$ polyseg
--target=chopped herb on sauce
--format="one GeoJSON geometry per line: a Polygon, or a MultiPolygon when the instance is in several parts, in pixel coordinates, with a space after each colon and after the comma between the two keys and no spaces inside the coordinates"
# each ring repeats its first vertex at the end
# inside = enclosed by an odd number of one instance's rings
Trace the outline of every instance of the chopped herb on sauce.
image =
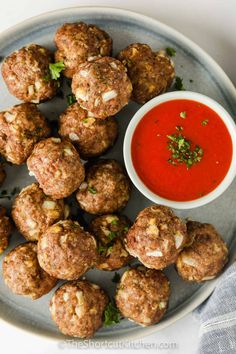
{"type": "Polygon", "coordinates": [[[115,238],[117,237],[117,232],[113,231],[112,231],[107,235],[109,236],[107,236],[110,241],[111,241],[115,238]]]}
{"type": "Polygon", "coordinates": [[[93,187],[89,186],[88,189],[88,191],[92,194],[96,194],[97,192],[97,190],[93,187]]]}
{"type": "Polygon", "coordinates": [[[203,156],[203,149],[197,145],[196,145],[194,149],[193,149],[191,145],[191,141],[187,140],[183,135],[171,134],[173,135],[168,135],[167,138],[171,140],[168,143],[168,150],[170,150],[172,154],[170,159],[167,161],[173,165],[184,164],[182,163],[186,164],[186,165],[188,169],[192,167],[195,164],[200,162],[203,156]]]}
{"type": "Polygon", "coordinates": [[[183,85],[183,79],[177,76],[176,76],[175,80],[174,87],[176,90],[185,90],[185,89],[183,85]]]}
{"type": "Polygon", "coordinates": [[[68,105],[71,105],[76,102],[76,98],[74,94],[68,94],[67,97],[67,101],[68,105]]]}
{"type": "Polygon", "coordinates": [[[115,272],[115,273],[112,279],[112,282],[117,283],[119,283],[121,277],[119,273],[115,272]]]}
{"type": "Polygon", "coordinates": [[[177,127],[176,125],[176,130],[179,131],[183,131],[183,127],[178,125],[177,127]]]}
{"type": "Polygon", "coordinates": [[[118,220],[117,219],[113,219],[111,222],[112,225],[117,225],[118,224],[118,220]]]}
{"type": "Polygon", "coordinates": [[[176,55],[176,50],[174,48],[168,47],[166,48],[166,52],[170,57],[171,55],[171,57],[176,55]]]}
{"type": "Polygon", "coordinates": [[[179,115],[180,117],[180,118],[184,119],[188,116],[187,115],[186,111],[182,111],[182,113],[181,111],[179,115]]]}
{"type": "Polygon", "coordinates": [[[120,316],[121,318],[119,311],[113,302],[109,302],[109,303],[106,307],[104,313],[104,317],[103,324],[106,326],[108,326],[119,323],[120,321],[120,316]]]}
{"type": "Polygon", "coordinates": [[[206,119],[202,121],[201,124],[202,126],[206,126],[208,124],[209,120],[207,119],[206,119]]]}
{"type": "Polygon", "coordinates": [[[126,232],[129,232],[127,231],[131,228],[127,225],[126,225],[123,230],[126,232]]]}

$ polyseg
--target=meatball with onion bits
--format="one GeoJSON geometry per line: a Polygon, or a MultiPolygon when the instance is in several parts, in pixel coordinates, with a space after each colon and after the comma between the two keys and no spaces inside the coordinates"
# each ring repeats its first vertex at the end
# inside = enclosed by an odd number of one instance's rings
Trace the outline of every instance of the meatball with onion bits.
{"type": "Polygon", "coordinates": [[[30,175],[35,176],[39,184],[40,188],[42,188],[45,194],[50,196],[55,199],[61,199],[70,196],[80,185],[84,179],[84,168],[80,160],[79,154],[73,145],[68,141],[57,138],[49,138],[36,144],[30,157],[28,158],[27,163],[30,175]]]}
{"type": "Polygon", "coordinates": [[[0,254],[3,253],[8,246],[9,242],[9,238],[11,233],[13,229],[13,226],[11,222],[9,217],[6,214],[6,210],[4,207],[0,206],[0,254]]]}
{"type": "Polygon", "coordinates": [[[137,266],[139,267],[125,271],[118,285],[116,295],[116,304],[123,316],[143,326],[149,326],[158,323],[162,318],[167,310],[170,293],[169,279],[164,274],[164,273],[158,270],[148,269],[142,266],[137,266]]]}
{"type": "Polygon", "coordinates": [[[48,136],[50,132],[50,130],[46,120],[35,104],[29,103],[22,103],[0,113],[0,153],[10,162],[17,165],[25,163],[32,151],[35,144],[42,139],[48,136]]]}
{"type": "Polygon", "coordinates": [[[29,242],[20,245],[15,248],[9,253],[5,257],[3,261],[3,277],[6,284],[11,290],[14,294],[21,295],[32,298],[33,300],[37,299],[46,294],[56,285],[56,279],[45,272],[39,265],[37,257],[37,244],[33,242],[29,242]]]}
{"type": "Polygon", "coordinates": [[[81,185],[76,195],[76,197],[82,209],[91,214],[106,214],[115,212],[125,207],[130,197],[131,191],[131,187],[130,182],[122,166],[114,160],[107,160],[100,160],[96,163],[87,167],[85,180],[81,185]]]}
{"type": "Polygon", "coordinates": [[[89,233],[84,231],[77,221],[65,220],[64,221],[60,221],[50,227],[39,237],[38,246],[38,258],[40,266],[49,274],[59,279],[72,280],[78,279],[82,275],[88,270],[93,267],[97,260],[97,246],[95,238],[89,233]]]}
{"type": "Polygon", "coordinates": [[[86,280],[77,281],[69,282],[63,285],[56,291],[51,300],[50,305],[50,310],[52,318],[55,322],[61,332],[65,335],[83,338],[91,338],[97,330],[102,327],[104,310],[109,301],[108,297],[104,291],[97,285],[91,283],[86,280]]]}
{"type": "Polygon", "coordinates": [[[85,110],[80,107],[78,103],[75,103],[67,108],[65,112],[61,114],[59,123],[60,125],[59,133],[61,137],[66,138],[70,140],[76,145],[81,156],[85,159],[98,156],[104,153],[107,149],[113,145],[117,136],[118,132],[118,125],[114,117],[110,117],[103,120],[95,118],[85,110]]]}
{"type": "Polygon", "coordinates": [[[133,87],[132,99],[138,103],[143,104],[153,98],[166,91],[172,84],[175,74],[174,65],[171,59],[166,54],[164,51],[155,52],[146,44],[135,43],[130,45],[119,53],[118,58],[126,67],[128,71],[128,75],[132,83],[133,87]]]}
{"type": "Polygon", "coordinates": [[[63,200],[58,199],[56,200],[46,195],[36,182],[21,190],[20,194],[15,198],[12,208],[12,216],[15,223],[18,229],[23,236],[28,240],[33,241],[37,241],[40,235],[45,232],[48,227],[60,220],[65,219],[69,216],[69,207],[65,204],[63,200]]]}
{"type": "Polygon", "coordinates": [[[176,261],[179,254],[187,242],[186,224],[181,219],[177,217],[171,209],[165,206],[155,205],[146,208],[138,214],[135,222],[126,235],[125,240],[126,247],[129,253],[140,260],[146,267],[156,269],[163,269],[176,261]]]}
{"type": "Polygon", "coordinates": [[[64,75],[70,79],[76,72],[79,64],[89,61],[102,56],[109,56],[112,51],[112,40],[108,34],[104,31],[98,27],[94,25],[88,25],[82,22],[77,23],[66,23],[61,26],[57,31],[55,37],[55,42],[58,49],[55,54],[56,61],[63,61],[65,66],[64,75]]]}
{"type": "Polygon", "coordinates": [[[228,258],[228,250],[224,241],[212,225],[199,223],[200,222],[190,221],[187,224],[187,228],[190,240],[193,242],[181,252],[176,263],[178,273],[184,280],[189,281],[201,282],[215,278],[221,271],[227,262],[228,258]]]}
{"type": "Polygon", "coordinates": [[[110,57],[104,57],[94,61],[81,64],[78,68],[72,80],[72,91],[81,107],[91,112],[94,117],[104,119],[117,113],[129,102],[132,90],[132,85],[126,73],[126,69],[120,61],[110,57]]]}
{"type": "Polygon", "coordinates": [[[97,269],[104,270],[112,271],[120,268],[126,265],[132,258],[128,253],[125,248],[124,243],[124,237],[128,231],[131,225],[130,220],[126,216],[120,215],[109,214],[107,215],[100,216],[91,221],[89,229],[91,233],[96,237],[98,244],[98,251],[99,255],[98,260],[96,267],[97,269]]]}
{"type": "Polygon", "coordinates": [[[5,59],[2,65],[2,75],[10,93],[20,100],[28,102],[38,103],[50,99],[55,96],[59,84],[54,80],[49,80],[47,79],[49,71],[49,64],[53,62],[53,55],[48,49],[36,44],[31,44],[14,52],[7,57],[5,59]]]}

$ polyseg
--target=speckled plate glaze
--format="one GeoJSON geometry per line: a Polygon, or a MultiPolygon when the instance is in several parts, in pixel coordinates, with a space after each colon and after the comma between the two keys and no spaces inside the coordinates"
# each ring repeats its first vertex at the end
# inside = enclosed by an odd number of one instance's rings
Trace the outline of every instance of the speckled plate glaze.
{"type": "MultiPolygon", "coordinates": [[[[14,50],[33,42],[54,49],[53,39],[56,29],[65,22],[82,21],[95,24],[106,30],[112,37],[114,41],[114,54],[129,44],[135,42],[141,42],[149,44],[155,50],[169,46],[176,48],[177,54],[174,59],[177,75],[184,79],[184,85],[187,90],[196,91],[207,95],[221,103],[234,117],[236,113],[236,91],[229,79],[218,65],[199,47],[182,35],[169,27],[151,18],[132,12],[114,8],[94,7],[75,7],[47,13],[28,20],[8,30],[0,35],[0,56],[4,57],[14,50]]],[[[194,309],[208,297],[215,287],[217,280],[208,282],[201,286],[186,283],[178,277],[173,266],[164,271],[170,279],[172,292],[168,312],[160,323],[154,326],[144,328],[126,320],[122,320],[120,324],[114,326],[102,328],[96,335],[94,341],[112,341],[139,338],[159,330],[171,324],[194,309]]],[[[1,275],[0,280],[0,318],[22,329],[54,339],[60,339],[65,338],[59,332],[50,317],[48,304],[53,292],[38,300],[34,301],[18,296],[13,295],[4,284],[1,275]]],[[[236,225],[235,215],[236,205],[236,180],[222,196],[212,203],[197,209],[177,212],[178,215],[214,224],[231,248],[231,263],[236,251],[236,247],[233,243],[236,225]]],[[[120,131],[118,140],[114,148],[103,157],[108,158],[112,157],[123,163],[122,148],[124,135],[127,125],[139,106],[132,102],[117,115],[120,131]]],[[[14,186],[26,186],[35,180],[27,174],[27,167],[13,167],[7,166],[8,177],[2,189],[12,190],[14,186]]],[[[110,281],[115,273],[93,270],[86,274],[87,278],[101,285],[112,296],[115,290],[115,284],[110,281]]],[[[152,204],[133,187],[132,198],[124,212],[133,220],[140,210],[152,204]]],[[[55,119],[66,107],[66,100],[58,97],[47,103],[41,104],[40,108],[49,119],[55,119]]],[[[0,109],[2,110],[19,102],[9,94],[0,76],[1,97],[0,102],[0,109]]],[[[23,237],[16,233],[11,238],[10,246],[7,252],[18,244],[24,242],[23,237]]],[[[10,209],[11,202],[2,200],[0,201],[10,209]]],[[[79,211],[78,215],[79,221],[83,215],[79,211]]],[[[69,89],[65,82],[64,87],[69,93],[69,89]]],[[[83,217],[88,221],[88,215],[83,217]]],[[[4,253],[0,258],[3,259],[4,253]]]]}

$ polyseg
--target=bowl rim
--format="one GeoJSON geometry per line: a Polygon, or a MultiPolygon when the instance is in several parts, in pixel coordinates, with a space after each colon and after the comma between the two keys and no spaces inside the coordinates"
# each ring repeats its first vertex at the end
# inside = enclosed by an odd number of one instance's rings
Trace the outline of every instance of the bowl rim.
{"type": "Polygon", "coordinates": [[[196,92],[183,90],[185,91],[174,91],[165,93],[153,98],[142,106],[133,116],[127,128],[124,139],[123,148],[123,152],[126,169],[131,180],[138,190],[147,198],[155,203],[178,209],[193,209],[208,204],[225,192],[232,182],[236,175],[236,126],[232,117],[224,107],[216,101],[208,96],[196,92]],[[131,153],[131,145],[134,132],[138,124],[150,110],[162,103],[181,99],[192,100],[206,105],[218,114],[224,123],[230,135],[232,142],[232,157],[230,166],[224,178],[216,188],[207,194],[197,199],[186,201],[175,201],[160,196],[149,189],[144,183],[138,175],[133,164],[131,153]]]}

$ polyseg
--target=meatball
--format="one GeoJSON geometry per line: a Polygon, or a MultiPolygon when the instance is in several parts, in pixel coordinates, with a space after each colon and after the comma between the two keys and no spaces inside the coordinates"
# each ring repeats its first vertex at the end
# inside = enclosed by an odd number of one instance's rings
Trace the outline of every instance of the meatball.
{"type": "Polygon", "coordinates": [[[154,52],[152,50],[149,46],[145,44],[136,43],[130,45],[118,54],[118,58],[127,68],[129,77],[132,83],[133,87],[132,99],[138,103],[142,104],[164,92],[169,88],[172,83],[174,76],[175,76],[174,65],[171,59],[166,55],[164,51],[154,52]]]}
{"type": "Polygon", "coordinates": [[[96,238],[98,242],[98,250],[99,256],[98,261],[96,267],[101,270],[107,270],[111,271],[122,267],[125,265],[132,259],[125,249],[123,242],[125,234],[127,233],[129,228],[131,224],[130,220],[125,216],[113,215],[112,213],[107,215],[99,216],[92,221],[90,225],[90,231],[96,238]]]}
{"type": "Polygon", "coordinates": [[[64,75],[69,78],[73,76],[77,70],[79,64],[89,61],[101,56],[110,56],[112,49],[112,40],[109,35],[98,27],[94,25],[88,25],[84,23],[80,22],[81,23],[66,23],[57,30],[55,37],[55,42],[58,49],[55,54],[56,61],[63,61],[65,65],[64,75]]]}
{"type": "Polygon", "coordinates": [[[2,65],[2,75],[10,93],[20,100],[36,103],[50,99],[56,94],[58,83],[54,80],[47,80],[49,69],[49,64],[53,62],[53,55],[49,50],[39,45],[31,44],[16,51],[6,57],[2,65]]]}
{"type": "Polygon", "coordinates": [[[50,227],[39,237],[38,246],[38,258],[40,266],[49,274],[59,279],[73,280],[77,279],[93,266],[96,262],[97,258],[97,246],[96,241],[92,235],[87,232],[85,232],[78,222],[67,220],[60,221],[50,227]]]}
{"type": "Polygon", "coordinates": [[[24,188],[16,198],[13,204],[12,211],[12,216],[15,223],[17,227],[23,236],[28,240],[33,241],[37,241],[40,235],[45,232],[47,228],[56,222],[69,216],[69,209],[67,205],[65,205],[63,200],[55,200],[48,196],[44,194],[43,190],[39,186],[37,183],[34,183],[24,188]]]}
{"type": "Polygon", "coordinates": [[[73,193],[80,185],[83,181],[85,176],[84,168],[80,160],[80,157],[74,146],[68,141],[63,141],[59,138],[49,138],[36,144],[30,157],[28,158],[27,163],[30,175],[34,175],[39,183],[40,186],[46,195],[50,195],[52,198],[59,199],[67,197],[73,193]]]}
{"type": "Polygon", "coordinates": [[[50,311],[53,319],[63,334],[75,337],[87,338],[92,337],[97,330],[102,326],[103,320],[103,315],[105,308],[109,301],[107,295],[100,287],[85,280],[69,282],[63,285],[56,291],[51,300],[50,305],[50,311]]]}
{"type": "Polygon", "coordinates": [[[29,297],[33,299],[37,299],[46,294],[55,286],[57,280],[46,273],[39,265],[37,257],[37,247],[36,243],[32,242],[28,242],[15,247],[11,252],[6,255],[3,261],[3,274],[4,280],[6,284],[11,290],[15,294],[29,297]]]}
{"type": "Polygon", "coordinates": [[[0,206],[0,254],[4,252],[4,250],[8,247],[9,237],[12,231],[13,227],[11,222],[8,216],[6,216],[6,210],[4,207],[0,206]]]}
{"type": "Polygon", "coordinates": [[[0,187],[4,182],[6,177],[6,173],[4,169],[4,166],[1,162],[0,164],[0,187]]]}
{"type": "Polygon", "coordinates": [[[186,224],[175,215],[171,209],[165,206],[155,205],[146,208],[139,213],[135,222],[128,232],[125,239],[126,247],[129,253],[140,260],[147,268],[162,269],[175,262],[180,252],[187,241],[186,224]]]}
{"type": "Polygon", "coordinates": [[[85,109],[91,112],[94,117],[104,119],[115,114],[123,108],[129,101],[132,90],[132,85],[126,73],[126,70],[123,64],[119,61],[110,57],[104,57],[94,61],[81,64],[78,68],[72,80],[72,90],[79,104],[85,109]]]}
{"type": "Polygon", "coordinates": [[[167,309],[170,292],[169,280],[164,274],[164,273],[158,270],[148,269],[142,266],[137,266],[139,267],[127,270],[123,275],[117,288],[116,297],[116,304],[123,316],[143,326],[147,326],[155,324],[161,320],[167,309]]]}
{"type": "Polygon", "coordinates": [[[182,251],[178,257],[176,265],[178,273],[184,280],[189,281],[201,282],[212,279],[218,275],[227,262],[228,258],[228,250],[225,243],[212,225],[199,223],[200,222],[191,221],[187,223],[187,229],[192,243],[182,251]]]}
{"type": "Polygon", "coordinates": [[[77,102],[67,108],[65,112],[60,116],[60,125],[59,134],[63,137],[68,139],[75,143],[78,148],[80,154],[85,159],[101,155],[110,147],[114,144],[116,138],[118,133],[118,126],[116,121],[113,116],[103,120],[95,118],[89,115],[87,111],[81,108],[77,102]]]}
{"type": "Polygon", "coordinates": [[[0,112],[0,153],[9,161],[14,164],[20,164],[25,163],[32,151],[35,144],[43,138],[49,135],[50,131],[49,127],[44,117],[38,109],[36,105],[31,103],[25,103],[14,106],[6,111],[0,112]]]}
{"type": "Polygon", "coordinates": [[[81,184],[80,188],[77,193],[76,197],[82,209],[91,214],[103,214],[116,212],[126,206],[130,197],[131,191],[130,181],[129,180],[120,164],[114,160],[101,160],[90,166],[88,166],[86,174],[85,182],[81,184]]]}

